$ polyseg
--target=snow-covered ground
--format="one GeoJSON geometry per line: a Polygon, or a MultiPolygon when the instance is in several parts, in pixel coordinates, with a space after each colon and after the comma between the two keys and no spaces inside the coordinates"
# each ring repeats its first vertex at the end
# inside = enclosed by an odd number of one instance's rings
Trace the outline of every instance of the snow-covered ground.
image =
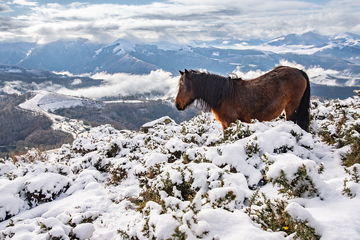
{"type": "Polygon", "coordinates": [[[64,145],[59,149],[45,153],[34,150],[13,160],[0,160],[0,239],[320,239],[360,239],[360,175],[356,148],[360,138],[360,96],[344,100],[312,101],[312,116],[311,133],[304,132],[295,124],[281,120],[269,122],[237,123],[224,132],[210,114],[203,114],[179,125],[167,116],[146,124],[138,131],[119,131],[108,125],[96,127],[84,132],[70,145],[64,145]]]}
{"type": "Polygon", "coordinates": [[[69,96],[52,92],[44,91],[36,91],[35,93],[36,95],[30,99],[23,103],[19,105],[21,108],[33,111],[42,113],[44,112],[53,111],[58,109],[79,106],[83,105],[83,100],[79,98],[69,96]]]}
{"type": "Polygon", "coordinates": [[[55,130],[58,130],[70,133],[76,138],[79,134],[85,131],[85,127],[82,121],[74,119],[68,119],[50,112],[63,108],[67,108],[84,105],[88,100],[56,93],[52,92],[44,91],[36,91],[34,96],[26,101],[18,105],[20,108],[34,112],[42,114],[50,118],[53,123],[51,127],[55,130]]]}

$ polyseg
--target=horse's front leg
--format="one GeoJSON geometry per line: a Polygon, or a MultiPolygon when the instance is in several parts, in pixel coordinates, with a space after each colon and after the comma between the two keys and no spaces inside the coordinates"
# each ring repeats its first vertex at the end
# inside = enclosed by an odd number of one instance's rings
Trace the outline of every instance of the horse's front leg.
{"type": "Polygon", "coordinates": [[[221,121],[221,123],[223,130],[224,130],[230,126],[230,123],[223,121],[221,121]]]}
{"type": "Polygon", "coordinates": [[[226,129],[228,126],[229,128],[229,126],[231,122],[228,121],[224,116],[225,115],[222,115],[217,111],[214,109],[211,110],[214,115],[215,119],[221,124],[223,129],[226,129]]]}

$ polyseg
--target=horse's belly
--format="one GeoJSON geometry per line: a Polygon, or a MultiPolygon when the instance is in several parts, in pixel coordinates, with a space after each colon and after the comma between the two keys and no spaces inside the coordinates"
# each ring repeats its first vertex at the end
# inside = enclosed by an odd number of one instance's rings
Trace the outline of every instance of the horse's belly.
{"type": "Polygon", "coordinates": [[[286,105],[285,101],[278,101],[278,102],[270,104],[266,107],[267,108],[262,109],[255,114],[254,115],[257,120],[262,121],[270,121],[276,118],[281,115],[281,114],[284,110],[286,105]]]}

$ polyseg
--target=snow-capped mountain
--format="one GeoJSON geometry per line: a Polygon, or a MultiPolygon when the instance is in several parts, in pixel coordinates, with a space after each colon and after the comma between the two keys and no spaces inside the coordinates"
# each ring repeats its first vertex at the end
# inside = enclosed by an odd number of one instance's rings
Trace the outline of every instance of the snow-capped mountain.
{"type": "Polygon", "coordinates": [[[266,42],[265,44],[270,45],[276,46],[287,45],[309,45],[319,47],[327,45],[331,38],[327,36],[325,36],[312,32],[308,32],[300,35],[298,34],[291,34],[284,36],[279,37],[266,42]]]}
{"type": "Polygon", "coordinates": [[[267,41],[259,40],[229,40],[206,42],[197,42],[191,45],[182,46],[170,43],[148,44],[133,43],[122,39],[106,45],[96,44],[83,39],[71,41],[59,41],[42,45],[24,44],[19,48],[9,43],[2,43],[7,50],[0,50],[0,64],[15,65],[30,68],[58,71],[68,71],[74,73],[84,73],[105,71],[110,73],[123,72],[139,74],[147,73],[158,68],[175,73],[182,68],[198,68],[222,74],[226,74],[232,71],[239,65],[245,71],[258,69],[263,70],[268,70],[276,65],[282,59],[299,63],[306,67],[315,66],[341,71],[346,71],[356,74],[360,73],[359,57],[360,51],[360,39],[358,35],[349,33],[333,36],[325,36],[311,32],[299,35],[291,34],[267,41]]]}
{"type": "MultiPolygon", "coordinates": [[[[286,49],[289,53],[293,48],[295,52],[300,52],[304,53],[308,52],[308,55],[312,55],[322,57],[326,57],[334,59],[341,59],[346,60],[355,64],[359,64],[360,52],[360,36],[356,34],[351,33],[347,33],[339,34],[332,36],[325,36],[312,32],[308,32],[300,35],[296,34],[291,34],[274,39],[267,42],[262,45],[269,46],[275,46],[279,48],[274,48],[274,52],[281,48],[286,49]]],[[[321,66],[321,62],[317,65],[321,66]]],[[[356,72],[359,70],[355,70],[356,72]]]]}
{"type": "Polygon", "coordinates": [[[360,97],[356,96],[345,100],[311,101],[311,133],[305,132],[293,123],[282,120],[268,122],[236,123],[224,132],[211,115],[203,114],[189,121],[178,124],[167,116],[143,125],[140,131],[119,131],[108,125],[88,129],[81,126],[81,122],[75,122],[78,135],[74,142],[48,152],[34,150],[13,159],[0,159],[0,239],[160,239],[272,239],[276,240],[289,239],[356,240],[360,235],[360,214],[359,135],[360,97]]]}
{"type": "Polygon", "coordinates": [[[115,73],[120,72],[141,74],[148,73],[153,70],[160,68],[143,60],[137,58],[132,54],[135,50],[134,48],[135,46],[128,42],[119,40],[119,41],[96,50],[96,51],[92,58],[88,63],[91,67],[93,69],[92,72],[102,72],[115,73]]]}
{"type": "MultiPolygon", "coordinates": [[[[121,40],[105,46],[90,42],[84,39],[80,39],[78,40],[68,41],[62,40],[42,45],[31,46],[21,59],[17,58],[8,60],[6,63],[32,69],[39,69],[62,72],[60,71],[66,71],[77,74],[82,73],[98,72],[105,71],[111,73],[119,72],[140,73],[146,73],[158,68],[154,66],[130,55],[131,48],[129,44],[121,40]]],[[[9,52],[8,58],[12,55],[9,52]]],[[[6,61],[6,56],[3,57],[6,61]]]]}
{"type": "Polygon", "coordinates": [[[94,70],[89,66],[88,61],[93,58],[94,53],[101,45],[90,42],[84,39],[77,39],[79,40],[69,41],[61,40],[42,45],[38,45],[31,49],[30,53],[20,61],[17,64],[22,67],[26,68],[35,69],[40,69],[54,71],[68,71],[74,73],[81,73],[90,72],[94,70]]]}
{"type": "Polygon", "coordinates": [[[28,55],[32,52],[31,51],[36,45],[35,43],[23,42],[0,42],[0,64],[7,65],[17,65],[23,59],[28,55]]]}

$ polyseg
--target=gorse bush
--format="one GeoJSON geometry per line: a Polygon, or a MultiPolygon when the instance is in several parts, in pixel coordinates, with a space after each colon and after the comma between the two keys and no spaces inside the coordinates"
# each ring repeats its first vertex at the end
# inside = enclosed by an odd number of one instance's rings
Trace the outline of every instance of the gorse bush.
{"type": "Polygon", "coordinates": [[[288,204],[286,201],[277,199],[271,200],[263,193],[256,191],[251,197],[245,210],[246,213],[250,216],[252,220],[259,224],[264,230],[269,231],[280,231],[284,232],[288,235],[293,236],[293,239],[304,240],[317,240],[321,237],[316,233],[314,228],[310,226],[307,221],[298,220],[293,218],[286,210],[288,204]]]}
{"type": "Polygon", "coordinates": [[[280,171],[280,175],[278,177],[268,180],[279,187],[278,191],[282,194],[289,198],[301,197],[305,197],[307,198],[311,197],[315,197],[319,195],[318,191],[311,177],[309,176],[308,171],[305,165],[301,165],[298,169],[292,178],[289,178],[283,170],[280,171]]]}
{"type": "Polygon", "coordinates": [[[360,174],[359,169],[360,165],[358,164],[348,168],[345,168],[345,173],[346,171],[347,176],[344,180],[343,184],[343,188],[342,193],[347,196],[351,198],[355,198],[357,195],[353,188],[359,188],[360,186],[360,174]]]}

